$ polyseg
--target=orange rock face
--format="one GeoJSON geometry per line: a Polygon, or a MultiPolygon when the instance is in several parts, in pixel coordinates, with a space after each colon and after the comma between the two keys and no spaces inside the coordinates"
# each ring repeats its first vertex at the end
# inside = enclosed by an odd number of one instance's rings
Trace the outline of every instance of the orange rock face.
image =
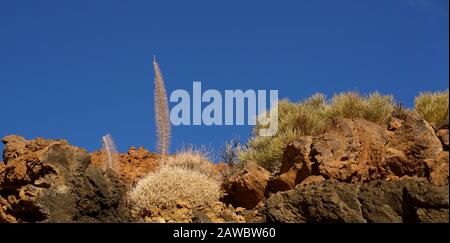
{"type": "Polygon", "coordinates": [[[267,184],[270,177],[270,173],[263,168],[255,164],[251,164],[253,165],[248,166],[228,179],[223,186],[228,195],[227,199],[233,206],[238,207],[243,207],[249,209],[254,208],[265,196],[267,184]]]}
{"type": "Polygon", "coordinates": [[[128,222],[130,218],[128,212],[124,209],[122,201],[126,188],[113,171],[109,170],[104,172],[90,163],[90,155],[86,150],[70,145],[64,140],[47,140],[40,138],[29,140],[14,135],[5,137],[2,141],[5,145],[4,159],[5,163],[0,168],[0,222],[128,222]]]}
{"type": "Polygon", "coordinates": [[[426,177],[429,181],[437,185],[448,184],[448,129],[442,129],[436,134],[432,126],[416,114],[412,113],[404,121],[396,120],[386,128],[371,122],[361,119],[352,119],[336,118],[324,134],[312,137],[302,137],[287,145],[284,151],[282,163],[279,173],[273,176],[269,183],[269,191],[274,192],[290,190],[311,176],[320,176],[326,179],[334,179],[344,182],[368,182],[378,179],[389,180],[406,176],[426,177]]]}
{"type": "MultiPolygon", "coordinates": [[[[122,180],[127,184],[131,185],[135,183],[138,179],[147,174],[151,172],[156,170],[159,165],[159,155],[150,152],[142,147],[138,149],[131,147],[127,153],[123,154],[119,154],[118,169],[119,175],[122,180]]],[[[91,162],[98,166],[103,167],[105,160],[100,150],[95,152],[91,153],[91,162]]]]}
{"type": "Polygon", "coordinates": [[[450,149],[449,148],[449,129],[442,129],[438,131],[437,135],[442,142],[443,145],[446,150],[450,149]]]}

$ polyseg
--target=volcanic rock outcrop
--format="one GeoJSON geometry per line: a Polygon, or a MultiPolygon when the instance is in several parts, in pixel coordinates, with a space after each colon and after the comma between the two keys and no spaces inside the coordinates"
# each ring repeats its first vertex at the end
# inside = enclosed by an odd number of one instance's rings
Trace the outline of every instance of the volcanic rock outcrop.
{"type": "Polygon", "coordinates": [[[251,173],[244,171],[235,175],[231,182],[226,183],[224,187],[231,198],[227,198],[231,204],[242,206],[248,199],[253,184],[267,185],[267,188],[258,187],[259,195],[264,191],[265,198],[252,196],[252,205],[264,204],[268,221],[281,222],[448,222],[448,181],[449,171],[448,126],[441,126],[436,130],[416,113],[411,112],[404,120],[395,119],[386,127],[361,119],[335,118],[327,130],[321,135],[300,137],[288,144],[284,150],[280,170],[267,181],[266,176],[257,177],[253,176],[251,182],[247,179],[251,173]],[[239,195],[233,193],[233,184],[241,185],[239,195]]]}
{"type": "Polygon", "coordinates": [[[448,137],[443,130],[436,133],[433,127],[415,113],[411,113],[401,125],[390,131],[377,124],[361,119],[355,119],[335,118],[331,126],[324,134],[312,137],[303,137],[288,144],[284,151],[282,165],[279,173],[272,178],[269,183],[269,190],[273,192],[290,190],[310,176],[321,176],[325,179],[333,179],[343,182],[353,183],[360,182],[368,182],[379,179],[384,180],[396,179],[405,176],[425,177],[431,182],[437,185],[448,184],[448,148],[444,145],[448,137]]]}
{"type": "Polygon", "coordinates": [[[118,176],[110,170],[104,171],[90,163],[90,156],[88,152],[80,148],[69,145],[65,140],[45,140],[41,138],[27,141],[22,136],[6,136],[2,141],[5,145],[3,156],[4,163],[0,168],[0,222],[128,222],[132,219],[123,204],[123,196],[126,190],[125,186],[121,183],[118,176]]]}
{"type": "Polygon", "coordinates": [[[298,185],[292,190],[275,194],[266,201],[266,207],[267,221],[286,223],[290,222],[311,223],[329,222],[342,223],[418,223],[422,222],[433,223],[449,222],[449,205],[448,188],[444,186],[435,186],[429,183],[424,179],[412,178],[390,181],[377,180],[367,183],[349,183],[329,180],[308,185],[298,185]]]}
{"type": "MultiPolygon", "coordinates": [[[[117,170],[121,179],[128,185],[132,185],[138,181],[141,178],[147,174],[157,169],[159,165],[160,157],[158,154],[149,151],[142,147],[137,148],[131,147],[128,152],[122,154],[118,154],[118,168],[117,170]]],[[[101,151],[96,151],[91,154],[91,162],[95,165],[102,167],[104,167],[105,161],[105,157],[101,151]]]]}
{"type": "Polygon", "coordinates": [[[253,208],[265,197],[267,185],[270,177],[270,173],[260,166],[255,163],[252,163],[247,166],[241,171],[231,176],[224,184],[224,189],[227,193],[225,201],[230,203],[236,207],[241,207],[249,209],[253,208]]]}
{"type": "Polygon", "coordinates": [[[241,168],[221,164],[214,167],[225,179],[222,186],[224,193],[223,200],[194,208],[181,201],[177,203],[176,208],[165,209],[155,205],[148,214],[140,218],[132,218],[126,203],[126,192],[142,177],[158,168],[160,161],[159,156],[142,148],[131,148],[126,154],[119,154],[119,174],[105,167],[101,152],[89,153],[83,149],[70,145],[64,140],[47,140],[40,138],[29,140],[13,135],[4,138],[3,164],[0,161],[0,222],[197,222],[201,223],[216,222],[345,222],[360,223],[393,222],[415,223],[420,222],[449,222],[449,137],[448,123],[434,127],[415,113],[410,113],[403,119],[393,119],[386,127],[361,119],[334,118],[327,130],[321,135],[299,137],[287,144],[284,150],[280,168],[277,173],[271,174],[256,163],[249,163],[241,168]]]}

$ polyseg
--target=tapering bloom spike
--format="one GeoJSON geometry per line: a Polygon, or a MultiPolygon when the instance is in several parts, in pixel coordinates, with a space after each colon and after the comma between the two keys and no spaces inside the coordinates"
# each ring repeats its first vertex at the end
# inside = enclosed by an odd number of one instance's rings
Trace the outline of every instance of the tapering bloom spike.
{"type": "Polygon", "coordinates": [[[157,149],[162,155],[166,155],[169,151],[170,141],[170,131],[169,110],[167,96],[162,75],[158,64],[154,55],[153,66],[155,75],[154,84],[155,82],[154,97],[154,102],[156,126],[158,141],[157,149]]]}
{"type": "Polygon", "coordinates": [[[102,137],[102,153],[104,157],[104,159],[106,163],[106,167],[115,171],[116,172],[118,172],[118,164],[117,166],[118,160],[118,153],[114,142],[111,135],[109,134],[108,134],[102,137]]]}

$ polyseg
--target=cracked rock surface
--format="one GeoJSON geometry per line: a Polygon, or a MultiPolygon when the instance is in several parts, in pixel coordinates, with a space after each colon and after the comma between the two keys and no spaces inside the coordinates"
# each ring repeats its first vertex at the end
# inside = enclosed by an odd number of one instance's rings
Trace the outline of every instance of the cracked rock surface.
{"type": "Polygon", "coordinates": [[[448,188],[444,186],[436,186],[417,178],[409,178],[392,181],[384,181],[376,180],[369,183],[353,184],[331,180],[305,185],[298,185],[292,190],[275,194],[266,200],[266,213],[268,222],[289,223],[297,222],[306,223],[334,222],[339,223],[390,223],[449,222],[449,205],[448,188]]]}
{"type": "Polygon", "coordinates": [[[126,222],[130,220],[129,214],[123,205],[122,199],[125,192],[125,187],[120,181],[117,175],[109,169],[105,172],[90,163],[90,154],[83,149],[70,145],[64,140],[46,140],[39,138],[29,141],[19,136],[6,136],[2,141],[5,145],[3,156],[4,164],[0,166],[0,222],[126,222]]]}

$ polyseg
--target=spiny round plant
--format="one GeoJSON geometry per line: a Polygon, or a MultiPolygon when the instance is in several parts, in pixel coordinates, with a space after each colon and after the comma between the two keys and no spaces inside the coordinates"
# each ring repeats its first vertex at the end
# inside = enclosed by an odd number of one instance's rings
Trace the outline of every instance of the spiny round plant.
{"type": "Polygon", "coordinates": [[[174,155],[169,157],[164,161],[163,160],[164,165],[184,168],[187,169],[199,172],[208,176],[214,177],[218,176],[214,169],[213,165],[208,158],[207,152],[203,150],[191,148],[187,148],[178,152],[174,155]]]}
{"type": "Polygon", "coordinates": [[[220,196],[220,185],[219,181],[204,174],[197,171],[175,166],[169,166],[165,165],[155,172],[148,175],[139,181],[136,185],[129,193],[129,201],[134,215],[143,215],[151,209],[155,207],[166,208],[174,208],[179,200],[183,201],[194,207],[208,204],[217,201],[220,196]]]}

